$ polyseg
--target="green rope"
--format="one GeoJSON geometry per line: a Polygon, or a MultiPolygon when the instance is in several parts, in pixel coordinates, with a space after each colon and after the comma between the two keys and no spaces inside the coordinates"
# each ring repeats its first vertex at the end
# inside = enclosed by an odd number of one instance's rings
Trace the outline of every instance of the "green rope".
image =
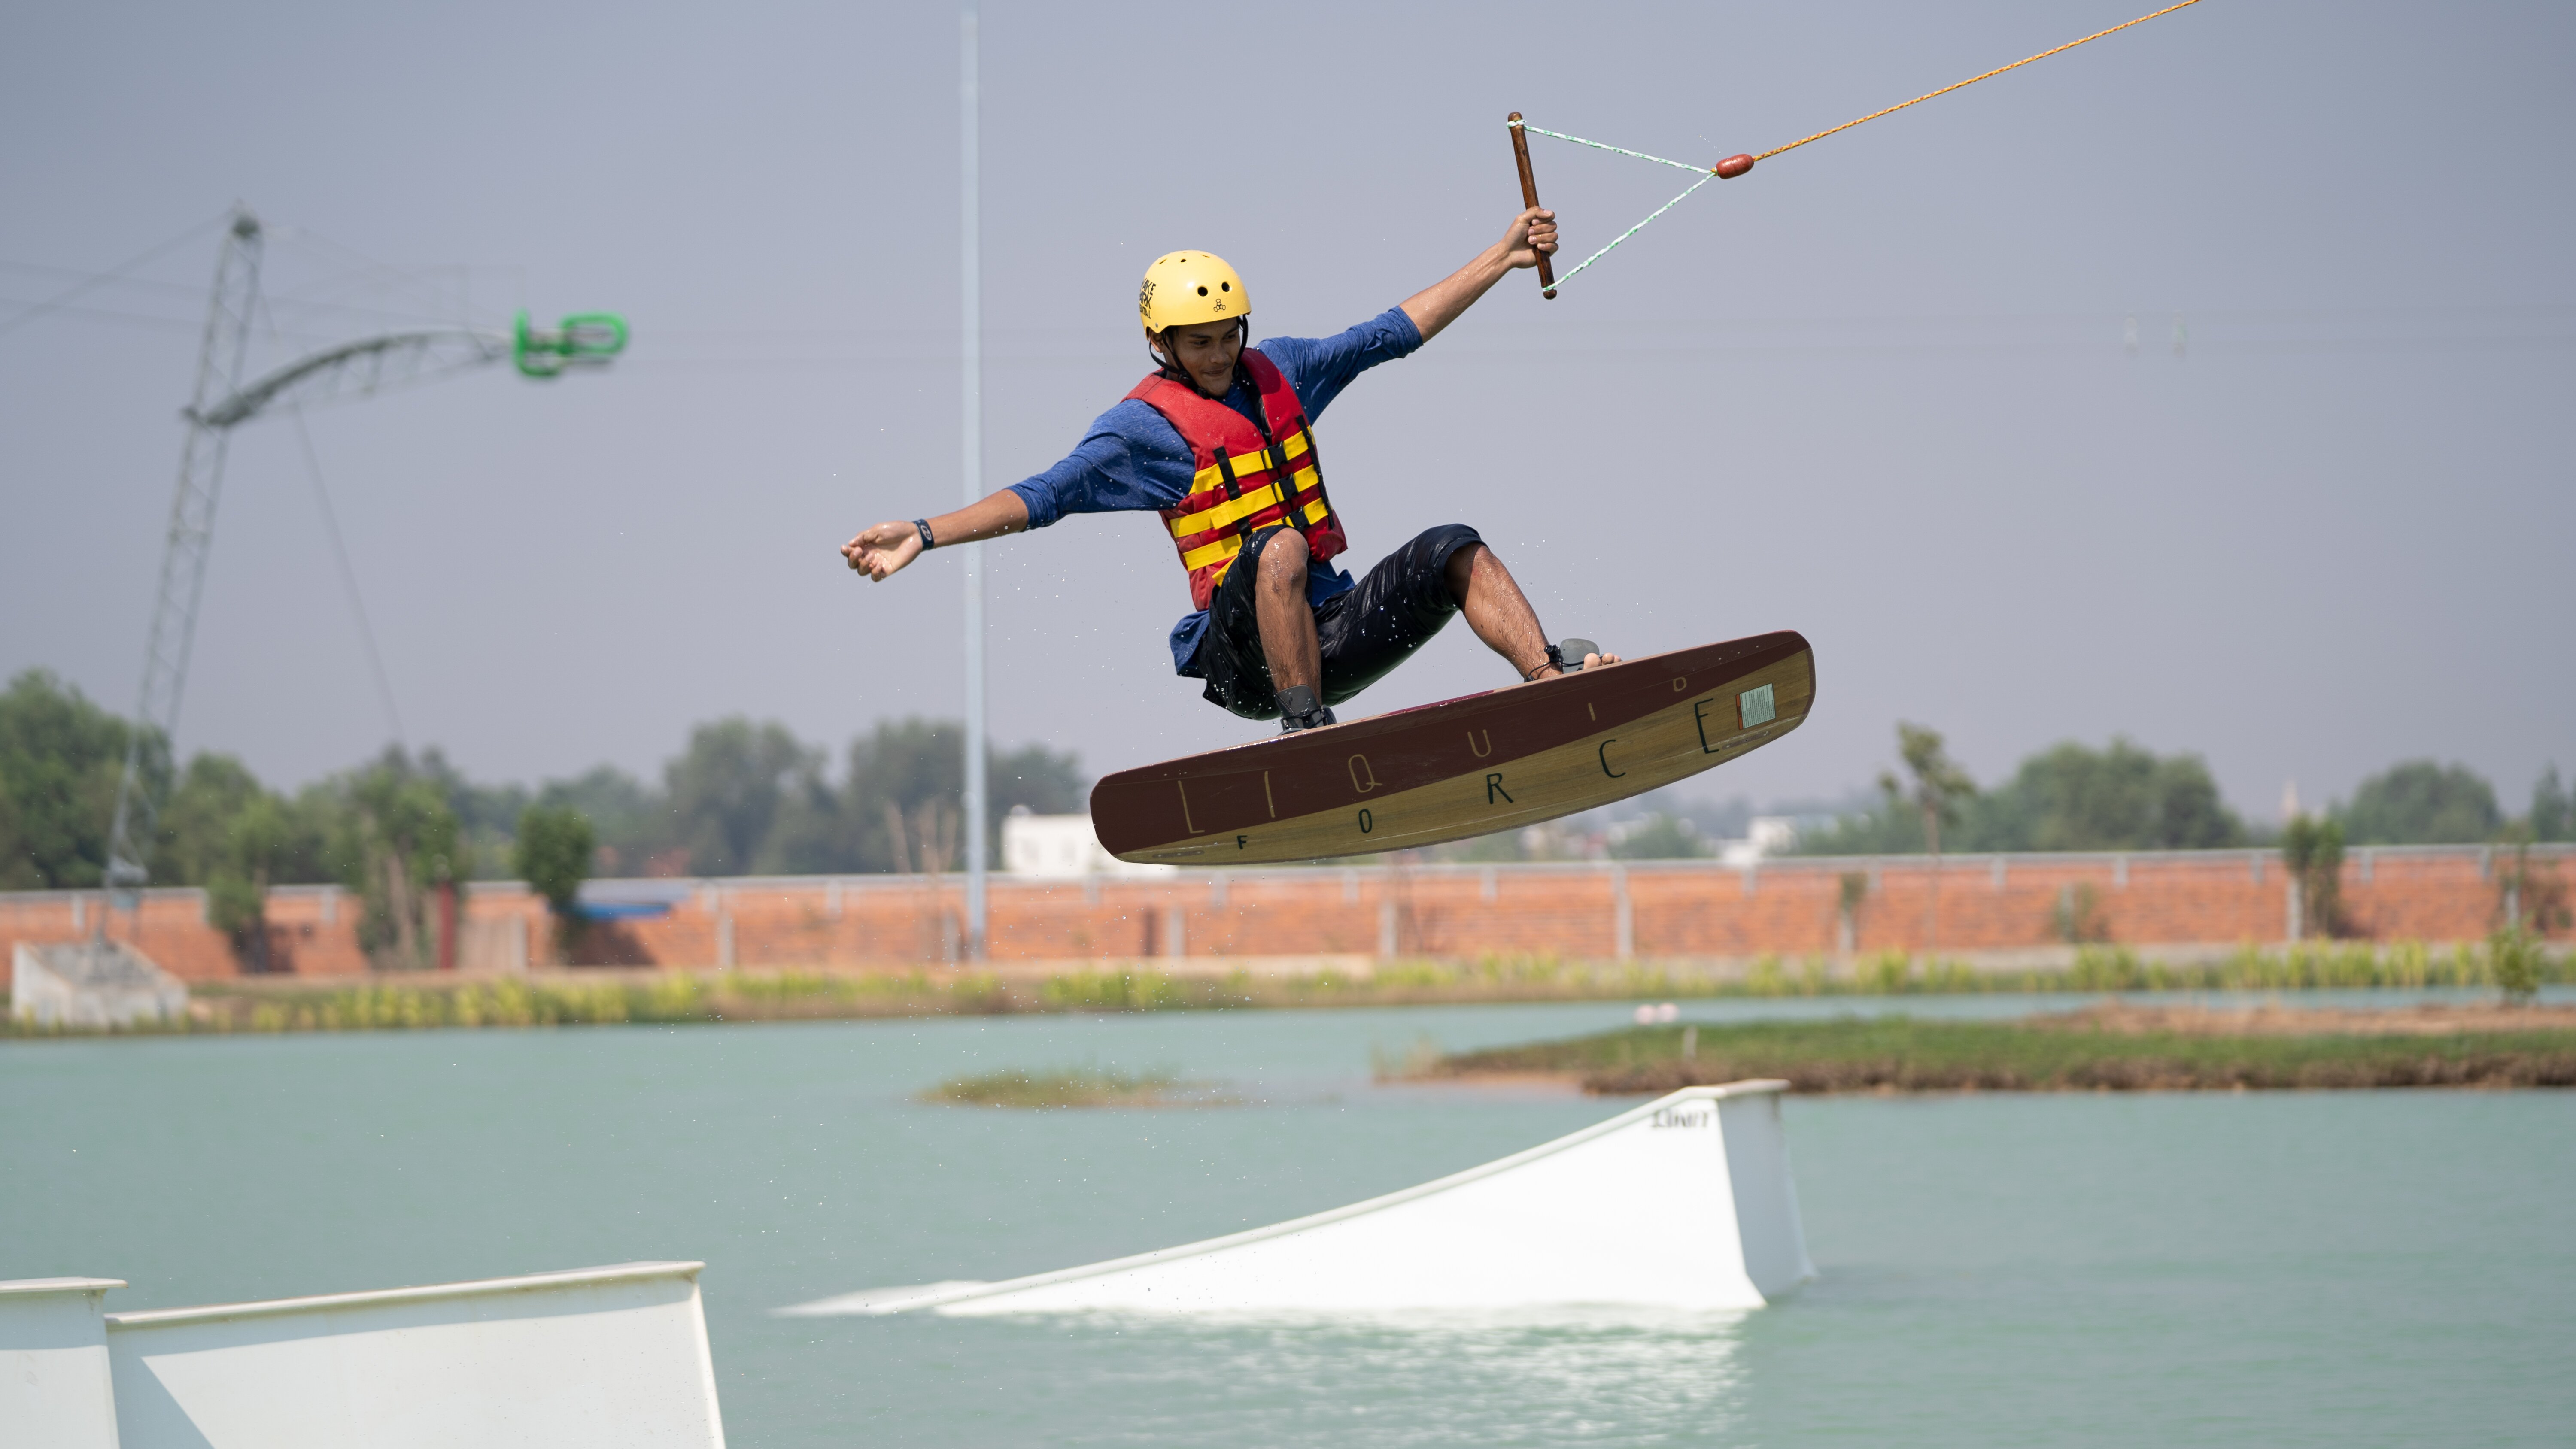
{"type": "Polygon", "coordinates": [[[1525,121],[1520,124],[1526,131],[1590,147],[1691,171],[1707,171],[1711,169],[1693,164],[1676,161],[1544,129],[1529,125],[1525,121]]]}
{"type": "Polygon", "coordinates": [[[1649,224],[1702,186],[1718,178],[1713,171],[1705,173],[1691,186],[1573,268],[1556,279],[1556,285],[1560,287],[1649,224]]]}
{"type": "Polygon", "coordinates": [[[1660,157],[1540,128],[1523,121],[1519,124],[1529,132],[1701,174],[1699,181],[1555,280],[1559,288],[1642,229],[1716,176],[1713,169],[1660,157]]]}

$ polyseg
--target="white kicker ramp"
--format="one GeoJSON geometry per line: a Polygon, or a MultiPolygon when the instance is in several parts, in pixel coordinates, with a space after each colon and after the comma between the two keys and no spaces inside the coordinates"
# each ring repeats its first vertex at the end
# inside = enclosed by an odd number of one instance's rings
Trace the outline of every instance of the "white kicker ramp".
{"type": "Polygon", "coordinates": [[[53,1278],[0,1282],[0,1445],[41,1445],[51,1449],[119,1449],[102,1298],[105,1292],[127,1285],[118,1279],[53,1278]]]}
{"type": "Polygon", "coordinates": [[[560,1449],[722,1449],[724,1440],[694,1263],[639,1263],[505,1279],[197,1308],[101,1314],[99,1296],[121,1282],[68,1279],[0,1283],[0,1444],[67,1449],[444,1449],[463,1445],[560,1449]]]}
{"type": "Polygon", "coordinates": [[[900,1313],[986,1314],[1096,1311],[1294,1313],[1608,1305],[1695,1310],[1758,1308],[1811,1278],[1779,1106],[1784,1081],[1753,1081],[1681,1090],[1572,1135],[1421,1186],[1281,1224],[1141,1255],[1001,1282],[954,1282],[849,1294],[780,1310],[799,1315],[900,1313]]]}

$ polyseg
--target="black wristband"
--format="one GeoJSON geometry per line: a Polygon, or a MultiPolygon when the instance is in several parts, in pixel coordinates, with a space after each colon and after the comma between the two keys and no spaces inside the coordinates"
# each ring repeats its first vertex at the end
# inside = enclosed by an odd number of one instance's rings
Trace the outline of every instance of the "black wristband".
{"type": "Polygon", "coordinates": [[[915,519],[914,523],[922,542],[922,547],[925,552],[935,548],[936,544],[931,530],[926,519],[915,519]]]}

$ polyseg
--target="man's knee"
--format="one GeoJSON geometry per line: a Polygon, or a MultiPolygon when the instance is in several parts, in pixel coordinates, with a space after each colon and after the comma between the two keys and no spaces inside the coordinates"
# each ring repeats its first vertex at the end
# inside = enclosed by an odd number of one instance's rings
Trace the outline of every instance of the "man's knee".
{"type": "Polygon", "coordinates": [[[1302,533],[1292,529],[1281,529],[1263,544],[1258,564],[1260,577],[1263,582],[1284,588],[1303,588],[1308,569],[1310,553],[1308,543],[1302,533]]]}

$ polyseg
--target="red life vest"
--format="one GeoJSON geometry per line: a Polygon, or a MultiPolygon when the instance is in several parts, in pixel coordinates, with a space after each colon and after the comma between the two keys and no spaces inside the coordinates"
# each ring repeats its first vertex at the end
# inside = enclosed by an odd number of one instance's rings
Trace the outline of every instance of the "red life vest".
{"type": "Polygon", "coordinates": [[[1189,493],[1175,506],[1161,510],[1188,576],[1193,606],[1203,611],[1246,540],[1261,530],[1282,525],[1296,527],[1307,539],[1311,559],[1321,563],[1347,548],[1342,526],[1326,498],[1312,435],[1296,395],[1276,366],[1257,350],[1245,348],[1240,361],[1257,390],[1266,430],[1221,400],[1207,398],[1190,385],[1161,375],[1149,376],[1127,395],[1159,412],[1191,447],[1196,470],[1189,493]]]}

